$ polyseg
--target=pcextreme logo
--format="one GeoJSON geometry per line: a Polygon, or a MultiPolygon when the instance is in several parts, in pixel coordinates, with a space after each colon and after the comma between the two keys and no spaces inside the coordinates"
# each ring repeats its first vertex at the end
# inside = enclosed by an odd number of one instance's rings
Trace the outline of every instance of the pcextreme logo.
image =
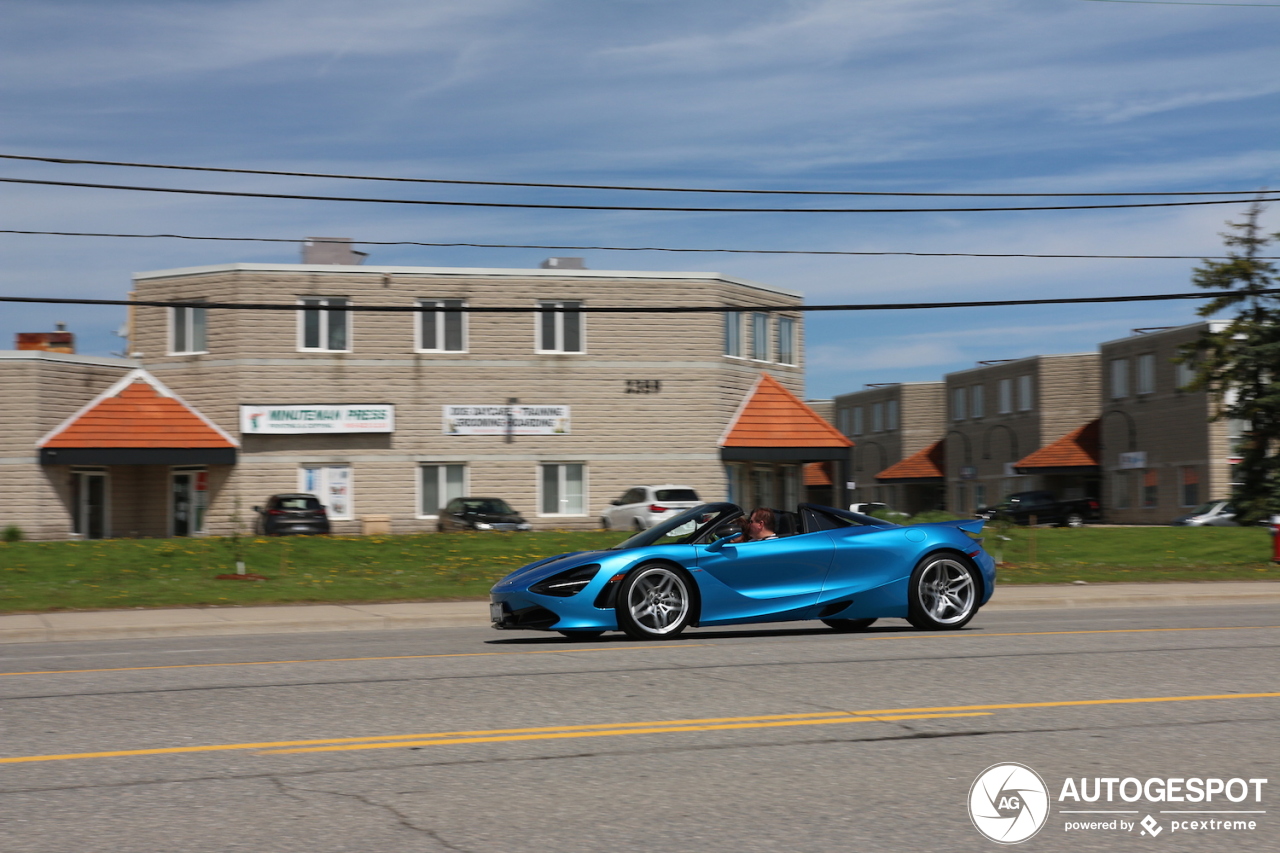
{"type": "Polygon", "coordinates": [[[1015,844],[1028,840],[1041,830],[1047,821],[1050,809],[1048,789],[1040,775],[1027,766],[1014,763],[1003,763],[990,766],[978,776],[971,787],[968,803],[969,813],[974,826],[990,840],[1003,844],[1015,844]]]}
{"type": "MultiPolygon", "coordinates": [[[[1124,776],[1064,778],[1056,799],[1064,833],[1130,833],[1153,840],[1168,830],[1168,837],[1183,834],[1215,834],[1256,831],[1267,812],[1263,805],[1263,788],[1269,783],[1266,778],[1218,777],[1189,775],[1160,778],[1124,776]]],[[[974,825],[986,838],[1001,844],[1018,844],[1035,836],[1048,823],[1052,799],[1044,779],[1027,765],[1005,762],[987,768],[973,781],[968,798],[969,815],[974,825]]]]}

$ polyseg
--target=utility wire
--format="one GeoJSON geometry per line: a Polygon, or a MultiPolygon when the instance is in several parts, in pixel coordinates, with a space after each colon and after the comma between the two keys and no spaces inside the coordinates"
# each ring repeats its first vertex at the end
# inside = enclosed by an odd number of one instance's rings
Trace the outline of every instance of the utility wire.
{"type": "Polygon", "coordinates": [[[460,185],[654,192],[834,196],[958,197],[1076,197],[1155,196],[1245,195],[1257,194],[1257,190],[1157,192],[1033,193],[964,193],[818,190],[784,190],[608,185],[396,177],[200,166],[64,158],[26,155],[0,154],[0,159],[31,161],[59,164],[79,164],[139,168],[351,180],[460,185]]]}
{"type": "MultiPolygon", "coordinates": [[[[993,307],[1038,305],[1115,303],[1217,298],[1221,293],[1192,292],[1164,294],[1013,300],[825,305],[721,305],[717,306],[613,307],[580,306],[571,313],[638,314],[676,314],[742,312],[776,313],[937,309],[944,308],[993,307]]],[[[21,303],[199,308],[223,310],[308,311],[312,310],[387,313],[414,313],[443,310],[436,306],[345,305],[258,303],[222,303],[195,301],[147,300],[114,300],[0,296],[0,302],[21,303]]],[[[459,310],[465,313],[550,313],[565,312],[565,308],[552,306],[469,306],[459,310]]],[[[1280,288],[1252,290],[1253,295],[1280,294],[1280,288]]]]}
{"type": "Polygon", "coordinates": [[[1180,2],[1176,0],[1088,0],[1093,2],[1138,3],[1142,4],[1165,5],[1215,6],[1252,7],[1280,7],[1280,4],[1262,3],[1227,3],[1205,2],[1180,2]]]}
{"type": "MultiPolygon", "coordinates": [[[[388,241],[306,238],[233,237],[96,232],[39,231],[8,229],[0,229],[0,234],[155,239],[174,239],[194,241],[289,243],[329,243],[357,246],[416,246],[438,248],[527,249],[548,250],[642,252],[750,254],[785,255],[957,257],[994,258],[1214,260],[1228,260],[1231,256],[1193,255],[1111,255],[1089,254],[1000,253],[812,250],[709,248],[681,248],[675,247],[513,244],[461,242],[388,241]]],[[[1280,256],[1257,256],[1261,260],[1280,260],[1280,256]]]]}
{"type": "Polygon", "coordinates": [[[1083,205],[965,208],[886,208],[882,209],[836,208],[715,208],[691,207],[558,204],[458,201],[374,198],[271,193],[104,184],[81,182],[68,182],[0,177],[0,182],[20,184],[230,197],[318,201],[486,208],[497,208],[650,212],[729,213],[804,213],[809,214],[832,213],[927,213],[1074,210],[1175,207],[1268,202],[1280,200],[1280,196],[1246,199],[1083,205]]]}

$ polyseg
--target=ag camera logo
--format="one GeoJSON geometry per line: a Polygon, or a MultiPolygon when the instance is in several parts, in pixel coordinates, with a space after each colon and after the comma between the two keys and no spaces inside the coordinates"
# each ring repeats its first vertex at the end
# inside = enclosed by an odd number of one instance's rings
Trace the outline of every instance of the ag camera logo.
{"type": "Polygon", "coordinates": [[[976,778],[971,788],[968,803],[969,814],[975,827],[990,840],[1003,844],[1016,844],[1027,840],[1036,835],[1045,824],[1049,815],[1050,801],[1047,786],[1037,772],[1024,765],[1013,763],[1001,763],[989,767],[976,778]]]}

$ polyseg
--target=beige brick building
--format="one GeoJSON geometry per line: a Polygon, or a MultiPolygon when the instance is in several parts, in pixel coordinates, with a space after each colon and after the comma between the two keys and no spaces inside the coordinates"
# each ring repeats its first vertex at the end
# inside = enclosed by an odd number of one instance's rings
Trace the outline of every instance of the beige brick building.
{"type": "MultiPolygon", "coordinates": [[[[206,531],[225,533],[238,506],[242,518],[274,492],[312,491],[328,503],[336,532],[356,532],[369,517],[387,517],[394,532],[434,530],[437,507],[459,493],[504,497],[537,527],[592,527],[602,507],[636,484],[669,482],[693,486],[707,499],[725,499],[730,487],[718,440],[763,370],[796,395],[803,394],[802,323],[799,311],[678,314],[592,313],[578,308],[689,306],[800,306],[798,293],[715,274],[545,269],[530,270],[316,265],[230,264],[137,274],[133,284],[136,300],[299,304],[298,310],[250,311],[138,306],[132,317],[131,350],[154,376],[241,442],[237,464],[209,498],[206,531]],[[348,432],[291,433],[259,427],[276,416],[326,418],[341,406],[345,414],[390,411],[391,417],[348,432]],[[433,311],[381,313],[329,309],[357,306],[429,307],[433,311]],[[503,408],[513,399],[522,408],[509,437],[503,408]],[[488,313],[477,309],[513,307],[520,310],[488,313]]],[[[736,460],[740,483],[800,475],[797,466],[736,460]]],[[[773,494],[796,494],[799,485],[778,483],[773,494]]]]}
{"type": "Polygon", "coordinates": [[[945,378],[946,409],[945,466],[948,489],[948,509],[961,515],[973,512],[978,506],[993,504],[1011,492],[1045,488],[1064,498],[1096,496],[1097,482],[1087,474],[1021,475],[1015,465],[1029,454],[1099,417],[1098,353],[1033,356],[1015,360],[983,364],[975,368],[948,374],[945,378]]]}
{"type": "Polygon", "coordinates": [[[1182,390],[1194,377],[1192,366],[1173,363],[1182,345],[1194,342],[1211,324],[1202,322],[1168,329],[1137,330],[1132,336],[1100,344],[1100,369],[1102,374],[1100,455],[1106,520],[1117,523],[1164,524],[1207,500],[1230,497],[1235,443],[1239,440],[1240,424],[1229,420],[1210,421],[1218,407],[1207,392],[1182,390]]]}
{"type": "Polygon", "coordinates": [[[878,501],[909,513],[938,508],[943,500],[940,483],[905,480],[880,481],[876,478],[889,467],[923,450],[938,440],[944,431],[944,386],[942,382],[889,383],[834,398],[837,428],[854,440],[850,481],[857,483],[850,500],[859,502],[878,501]]]}

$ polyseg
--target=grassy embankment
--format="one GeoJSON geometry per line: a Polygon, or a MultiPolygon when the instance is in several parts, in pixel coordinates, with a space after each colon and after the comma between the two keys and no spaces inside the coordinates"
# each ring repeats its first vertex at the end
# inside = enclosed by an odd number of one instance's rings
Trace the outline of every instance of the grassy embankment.
{"type": "MultiPolygon", "coordinates": [[[[550,532],[515,534],[472,534],[350,537],[136,540],[40,543],[0,543],[0,612],[174,606],[467,599],[484,597],[493,581],[533,559],[565,552],[608,547],[624,537],[616,532],[550,532]],[[215,575],[233,572],[238,553],[249,571],[269,577],[266,583],[216,580],[215,575]]],[[[1272,542],[1264,528],[1164,528],[1013,529],[1002,533],[986,530],[985,547],[1002,558],[1001,583],[1058,583],[1074,581],[1280,580],[1280,568],[1269,562],[1272,542]]]]}

